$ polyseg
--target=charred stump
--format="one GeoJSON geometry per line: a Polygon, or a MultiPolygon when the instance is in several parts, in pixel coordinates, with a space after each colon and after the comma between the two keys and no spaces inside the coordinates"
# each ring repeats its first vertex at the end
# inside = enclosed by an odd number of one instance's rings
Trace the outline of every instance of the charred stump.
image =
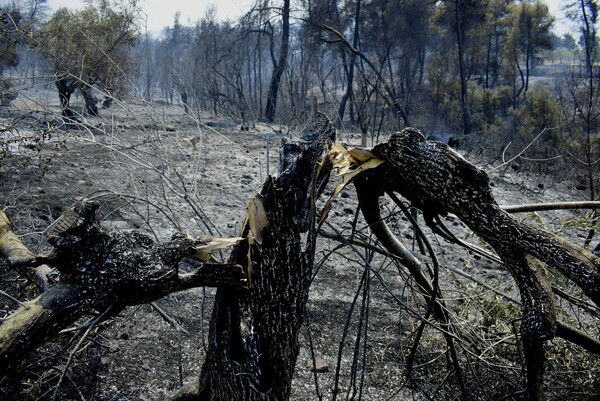
{"type": "Polygon", "coordinates": [[[289,398],[293,374],[299,349],[299,331],[303,322],[313,266],[316,239],[315,218],[315,201],[323,184],[328,180],[331,165],[325,157],[335,139],[335,128],[324,114],[314,113],[312,123],[301,133],[300,142],[284,144],[281,151],[281,162],[278,178],[269,178],[258,195],[250,201],[246,221],[242,233],[250,241],[240,243],[231,255],[231,262],[249,267],[249,289],[235,290],[224,288],[218,289],[211,321],[208,350],[199,381],[178,396],[178,400],[245,400],[285,400],[289,398]]]}

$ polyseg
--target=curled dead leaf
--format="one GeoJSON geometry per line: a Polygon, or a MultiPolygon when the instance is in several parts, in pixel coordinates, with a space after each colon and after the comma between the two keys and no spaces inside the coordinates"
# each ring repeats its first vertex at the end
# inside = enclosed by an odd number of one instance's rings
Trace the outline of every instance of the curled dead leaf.
{"type": "Polygon", "coordinates": [[[248,206],[248,211],[247,216],[248,222],[253,239],[258,245],[262,244],[262,229],[268,225],[268,217],[262,196],[258,195],[250,199],[248,206]]]}
{"type": "Polygon", "coordinates": [[[373,153],[366,149],[360,148],[348,148],[339,144],[334,144],[328,154],[333,165],[333,168],[337,168],[338,172],[337,176],[342,177],[342,182],[336,186],[330,197],[323,208],[319,221],[319,226],[326,219],[331,209],[333,201],[342,190],[357,176],[364,171],[375,168],[382,164],[385,161],[376,157],[373,153]]]}
{"type": "Polygon", "coordinates": [[[240,237],[224,238],[218,238],[205,236],[198,238],[195,242],[195,247],[196,253],[195,257],[205,262],[208,262],[213,254],[225,248],[233,246],[245,239],[240,237]]]}

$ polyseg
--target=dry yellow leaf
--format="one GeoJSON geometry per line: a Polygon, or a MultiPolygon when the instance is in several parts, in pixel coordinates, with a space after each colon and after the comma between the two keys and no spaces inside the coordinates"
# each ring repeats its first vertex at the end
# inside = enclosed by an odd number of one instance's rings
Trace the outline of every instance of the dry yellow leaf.
{"type": "Polygon", "coordinates": [[[378,158],[370,151],[362,148],[348,148],[339,144],[334,144],[328,154],[333,165],[338,171],[338,176],[342,177],[342,182],[336,186],[332,194],[326,203],[321,213],[319,225],[325,220],[332,206],[332,202],[337,196],[356,176],[365,171],[377,167],[385,161],[378,158]]]}
{"type": "Polygon", "coordinates": [[[247,210],[248,220],[249,227],[254,240],[258,245],[262,244],[262,229],[268,225],[268,217],[262,196],[258,195],[250,199],[247,210]]]}
{"type": "Polygon", "coordinates": [[[240,237],[224,238],[206,237],[201,237],[196,241],[197,245],[194,247],[196,251],[195,257],[205,262],[208,262],[213,254],[225,248],[233,246],[245,239],[240,237]]]}

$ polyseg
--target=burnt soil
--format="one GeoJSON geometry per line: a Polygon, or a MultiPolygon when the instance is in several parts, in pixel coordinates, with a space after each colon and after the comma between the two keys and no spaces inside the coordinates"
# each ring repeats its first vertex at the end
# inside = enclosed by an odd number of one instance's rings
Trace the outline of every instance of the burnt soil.
{"type": "MultiPolygon", "coordinates": [[[[276,174],[278,146],[283,138],[294,139],[302,127],[287,127],[258,124],[247,131],[228,117],[204,115],[198,120],[183,113],[182,106],[131,100],[101,111],[101,117],[82,117],[83,124],[71,125],[62,122],[53,92],[31,89],[1,112],[0,173],[0,206],[7,212],[17,234],[36,254],[47,251],[47,228],[74,202],[84,199],[99,201],[102,225],[117,230],[138,230],[165,242],[176,232],[237,237],[248,199],[257,192],[268,174],[276,174]]],[[[417,349],[412,377],[406,376],[406,364],[426,309],[406,271],[381,255],[325,237],[320,239],[315,272],[292,392],[291,400],[328,399],[354,399],[377,400],[424,399],[420,392],[425,390],[432,399],[459,399],[454,375],[447,374],[446,343],[434,328],[427,326],[417,349]],[[321,372],[312,372],[313,354],[321,365],[321,372]],[[367,265],[370,280],[362,280],[367,265]]],[[[182,385],[198,377],[205,353],[214,288],[200,288],[169,295],[151,305],[134,306],[93,328],[79,345],[82,330],[69,331],[35,351],[15,374],[0,381],[0,399],[29,400],[164,400],[182,385]]],[[[499,265],[429,235],[440,259],[442,289],[460,330],[466,384],[472,399],[494,399],[518,392],[523,382],[520,351],[515,335],[520,309],[500,296],[500,292],[518,298],[511,278],[499,265]]],[[[490,173],[494,192],[500,205],[582,199],[572,183],[552,177],[514,172],[509,166],[488,165],[482,157],[465,156],[490,173]]],[[[547,383],[551,399],[593,399],[598,393],[597,370],[600,360],[556,339],[548,345],[552,350],[547,383]]],[[[374,242],[357,212],[355,191],[349,186],[336,200],[324,230],[330,234],[374,242]]],[[[564,211],[529,214],[520,217],[567,236],[581,246],[587,231],[579,222],[585,214],[564,211]]],[[[0,266],[0,290],[24,302],[38,295],[34,287],[4,264],[0,266]]],[[[382,205],[394,230],[405,245],[418,251],[412,227],[389,199],[382,205]]],[[[484,247],[457,218],[448,215],[444,220],[457,236],[484,247]]],[[[10,314],[18,305],[0,296],[1,318],[10,314]]],[[[361,142],[358,134],[341,132],[340,142],[356,146],[361,142]]],[[[594,321],[583,321],[584,328],[594,326],[594,321]]]]}

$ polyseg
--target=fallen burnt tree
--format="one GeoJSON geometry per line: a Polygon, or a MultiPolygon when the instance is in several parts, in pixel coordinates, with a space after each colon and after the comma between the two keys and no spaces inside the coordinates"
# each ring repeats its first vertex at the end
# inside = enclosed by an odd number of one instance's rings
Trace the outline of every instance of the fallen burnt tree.
{"type": "MultiPolygon", "coordinates": [[[[4,230],[7,246],[0,245],[3,254],[15,268],[24,269],[45,263],[61,271],[60,281],[34,300],[24,304],[0,325],[0,356],[4,367],[73,322],[86,311],[97,310],[102,318],[126,306],[151,301],[172,292],[203,285],[218,286],[211,322],[207,355],[199,378],[174,398],[181,400],[288,400],[299,347],[299,331],[305,318],[305,308],[311,282],[318,228],[316,200],[329,180],[330,171],[337,169],[344,177],[344,186],[354,181],[365,220],[388,253],[397,257],[407,267],[429,305],[429,312],[439,323],[446,336],[448,347],[453,348],[454,329],[451,315],[447,311],[434,274],[393,236],[380,215],[379,198],[387,193],[401,205],[394,193],[400,194],[423,212],[426,222],[440,235],[453,239],[440,223],[438,216],[452,213],[462,220],[496,251],[519,286],[523,311],[521,330],[527,365],[527,399],[542,399],[544,365],[544,342],[557,335],[599,354],[600,342],[557,320],[552,290],[545,276],[540,261],[554,267],[579,286],[585,295],[597,305],[599,301],[600,276],[597,257],[567,242],[512,218],[497,205],[491,193],[487,176],[445,145],[428,142],[417,130],[407,129],[369,151],[345,149],[335,145],[335,129],[324,115],[316,112],[297,143],[287,143],[282,147],[278,177],[268,179],[259,194],[250,200],[245,223],[239,238],[217,243],[216,247],[234,245],[227,264],[206,263],[206,255],[216,248],[209,242],[182,237],[165,244],[156,244],[140,234],[123,234],[104,230],[95,219],[95,205],[87,203],[76,205],[59,223],[50,240],[56,251],[45,257],[33,256],[8,230],[4,230]],[[190,273],[182,274],[181,261],[193,266],[190,273]]],[[[455,348],[452,357],[457,382],[461,380],[459,357],[455,348]]]]}

